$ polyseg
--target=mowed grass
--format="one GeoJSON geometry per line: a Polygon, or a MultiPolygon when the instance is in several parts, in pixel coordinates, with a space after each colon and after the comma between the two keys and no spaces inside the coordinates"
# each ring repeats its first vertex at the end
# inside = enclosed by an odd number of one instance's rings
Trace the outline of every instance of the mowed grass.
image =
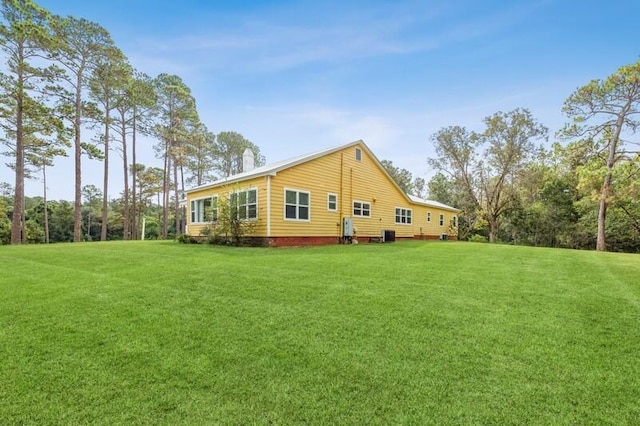
{"type": "Polygon", "coordinates": [[[42,246],[0,247],[0,423],[8,424],[448,424],[640,424],[640,255],[631,255],[450,242],[418,242],[280,249],[242,248],[183,245],[171,242],[115,242],[42,246]]]}

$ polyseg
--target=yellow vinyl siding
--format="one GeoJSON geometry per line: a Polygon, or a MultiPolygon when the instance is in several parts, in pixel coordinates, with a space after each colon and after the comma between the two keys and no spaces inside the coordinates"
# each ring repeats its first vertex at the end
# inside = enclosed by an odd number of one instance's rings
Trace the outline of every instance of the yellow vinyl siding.
{"type": "Polygon", "coordinates": [[[356,160],[355,150],[359,146],[353,146],[280,172],[272,179],[272,236],[341,236],[341,222],[343,217],[352,217],[358,236],[380,236],[382,229],[394,229],[398,237],[413,237],[413,226],[395,225],[395,207],[414,208],[397,187],[390,182],[386,174],[372,157],[363,148],[361,161],[356,160]],[[294,222],[284,220],[284,188],[293,188],[310,192],[311,218],[310,222],[294,222]],[[353,200],[371,203],[371,217],[353,217],[353,205],[353,200]],[[327,211],[327,193],[335,193],[338,197],[338,212],[327,211]]]}
{"type": "Polygon", "coordinates": [[[340,236],[340,205],[342,201],[340,191],[340,152],[336,152],[279,172],[272,178],[271,187],[271,236],[276,237],[309,236],[340,236]],[[285,220],[285,189],[308,192],[310,196],[310,221],[285,220]],[[327,193],[338,194],[338,212],[327,210],[327,193]]]}
{"type": "MultiPolygon", "coordinates": [[[[342,235],[342,221],[344,217],[352,217],[357,237],[380,237],[382,230],[394,230],[397,238],[409,238],[422,235],[434,237],[444,233],[450,234],[449,225],[456,212],[448,211],[412,202],[393,182],[377,160],[364,144],[357,143],[273,173],[270,177],[262,176],[231,184],[189,192],[187,199],[187,207],[190,211],[190,200],[218,194],[221,200],[231,191],[257,188],[258,210],[257,226],[253,235],[259,237],[336,237],[336,242],[342,235]],[[285,189],[309,193],[309,220],[285,220],[285,189]],[[370,217],[358,217],[353,215],[353,200],[369,203],[372,209],[370,217]],[[412,224],[395,223],[395,208],[411,209],[412,224]],[[329,193],[337,195],[337,211],[330,211],[327,207],[327,197],[329,193]],[[270,185],[270,234],[267,225],[267,190],[270,185]],[[445,215],[444,227],[439,226],[440,213],[445,215]],[[426,222],[426,211],[431,211],[432,217],[431,223],[426,222]],[[356,149],[361,149],[361,161],[356,160],[356,149]]],[[[188,223],[188,234],[197,236],[205,225],[188,223]]]]}
{"type": "Polygon", "coordinates": [[[193,224],[190,222],[191,214],[191,200],[193,200],[218,195],[220,201],[228,198],[230,193],[243,190],[253,189],[257,189],[257,213],[256,226],[254,235],[258,236],[262,236],[266,235],[267,202],[266,197],[266,177],[259,177],[253,179],[236,183],[219,185],[212,188],[208,188],[197,191],[190,192],[187,197],[187,213],[188,223],[187,234],[194,236],[199,236],[202,229],[209,225],[207,224],[193,224]]]}
{"type": "Polygon", "coordinates": [[[364,237],[377,237],[381,235],[382,230],[394,230],[397,238],[413,237],[413,228],[409,226],[395,223],[395,207],[413,208],[406,197],[393,183],[375,159],[370,156],[367,151],[363,150],[361,163],[355,160],[355,155],[348,155],[348,161],[349,174],[353,173],[352,185],[353,191],[346,215],[352,217],[352,200],[358,200],[369,202],[371,206],[371,216],[367,218],[361,217],[353,217],[354,225],[357,231],[357,236],[364,237]]]}
{"type": "Polygon", "coordinates": [[[457,217],[457,213],[432,207],[417,205],[413,204],[414,216],[413,222],[414,228],[414,232],[416,236],[424,236],[428,235],[435,236],[440,236],[440,234],[457,235],[457,230],[450,229],[451,222],[453,217],[457,217]],[[444,215],[444,225],[440,228],[439,221],[440,213],[444,215]],[[431,222],[427,222],[427,212],[431,211],[431,222]]]}

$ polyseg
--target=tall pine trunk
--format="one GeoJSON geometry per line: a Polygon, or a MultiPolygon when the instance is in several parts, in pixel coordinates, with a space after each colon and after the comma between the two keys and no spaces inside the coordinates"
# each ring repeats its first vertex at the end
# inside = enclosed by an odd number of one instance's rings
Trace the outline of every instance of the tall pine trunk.
{"type": "Polygon", "coordinates": [[[46,164],[43,164],[43,193],[44,215],[45,239],[45,243],[48,244],[50,243],[49,220],[48,215],[47,188],[46,169],[46,164]]]}
{"type": "Polygon", "coordinates": [[[606,214],[609,202],[609,198],[612,193],[613,185],[612,181],[613,171],[616,161],[616,155],[622,129],[630,107],[632,103],[629,101],[618,116],[616,122],[613,133],[608,145],[607,170],[601,191],[600,197],[598,217],[596,251],[606,251],[606,214]]]}
{"type": "MultiPolygon", "coordinates": [[[[184,234],[185,230],[185,218],[183,217],[184,209],[180,207],[180,203],[181,199],[179,200],[176,204],[178,208],[176,215],[180,217],[177,220],[180,226],[179,232],[184,234]]],[[[184,171],[183,165],[181,161],[180,170],[180,178],[181,182],[180,193],[181,198],[185,194],[184,171]]]]}
{"type": "Polygon", "coordinates": [[[74,149],[75,171],[74,223],[73,238],[74,243],[82,241],[82,218],[81,214],[82,202],[82,173],[81,158],[82,154],[81,137],[82,91],[82,77],[84,66],[81,66],[78,72],[76,82],[74,127],[74,149]]]}
{"type": "Polygon", "coordinates": [[[18,86],[16,89],[16,153],[15,176],[15,186],[14,201],[11,232],[11,244],[22,244],[23,225],[24,197],[25,162],[23,134],[23,117],[24,87],[23,83],[24,73],[23,45],[19,45],[18,50],[19,57],[17,79],[18,86]]]}
{"type": "Polygon", "coordinates": [[[130,230],[129,207],[129,203],[128,162],[127,152],[126,133],[126,123],[123,116],[121,127],[122,135],[123,167],[124,177],[123,175],[124,183],[124,193],[123,232],[123,240],[130,240],[130,230]]]}
{"type": "Polygon", "coordinates": [[[169,149],[168,147],[169,143],[167,140],[165,143],[164,165],[163,174],[163,205],[162,218],[163,216],[162,225],[162,235],[163,239],[168,239],[168,224],[169,194],[169,185],[170,177],[169,173],[170,169],[170,162],[169,149]]]}
{"type": "Polygon", "coordinates": [[[174,199],[175,231],[176,236],[180,231],[180,199],[179,195],[178,172],[178,167],[177,162],[174,158],[173,166],[174,182],[174,193],[175,201],[174,199]]]}
{"type": "Polygon", "coordinates": [[[138,232],[138,219],[139,214],[137,210],[136,192],[137,178],[136,148],[136,109],[134,106],[133,110],[132,125],[132,196],[132,216],[131,220],[132,226],[132,239],[139,239],[138,232]]]}
{"type": "Polygon", "coordinates": [[[109,102],[106,102],[105,107],[105,114],[104,153],[104,163],[103,186],[102,222],[101,227],[101,241],[107,241],[108,213],[108,184],[109,162],[109,140],[110,136],[109,127],[110,115],[109,102]]]}

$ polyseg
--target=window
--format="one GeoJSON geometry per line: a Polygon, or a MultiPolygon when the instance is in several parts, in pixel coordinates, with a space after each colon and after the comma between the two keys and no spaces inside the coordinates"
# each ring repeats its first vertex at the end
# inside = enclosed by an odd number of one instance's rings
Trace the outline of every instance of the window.
{"type": "Polygon", "coordinates": [[[395,208],[395,223],[400,224],[411,224],[412,222],[412,211],[411,209],[399,208],[395,208]]]}
{"type": "Polygon", "coordinates": [[[358,201],[354,201],[353,204],[353,215],[355,216],[366,217],[370,217],[371,215],[371,207],[370,203],[358,201]]]}
{"type": "Polygon", "coordinates": [[[205,198],[191,201],[191,223],[203,223],[207,222],[216,221],[218,213],[217,202],[217,196],[209,198],[205,198]]]}
{"type": "Polygon", "coordinates": [[[230,195],[230,208],[237,208],[237,217],[240,219],[257,219],[257,189],[251,189],[232,193],[230,195]]]}
{"type": "Polygon", "coordinates": [[[310,218],[310,192],[286,189],[285,192],[285,219],[290,220],[303,220],[308,221],[310,218]]]}
{"type": "Polygon", "coordinates": [[[439,226],[442,227],[444,226],[444,214],[440,214],[439,217],[439,226]]]}
{"type": "Polygon", "coordinates": [[[429,210],[427,213],[426,219],[427,223],[430,223],[431,221],[431,213],[429,210]]]}
{"type": "Polygon", "coordinates": [[[328,193],[327,196],[327,210],[330,211],[337,211],[337,202],[338,198],[337,194],[332,193],[328,193]]]}
{"type": "Polygon", "coordinates": [[[458,217],[454,216],[452,218],[452,227],[455,228],[457,227],[457,218],[458,217]]]}
{"type": "Polygon", "coordinates": [[[356,148],[355,151],[355,155],[356,161],[359,161],[359,163],[362,159],[362,152],[360,148],[356,148]]]}

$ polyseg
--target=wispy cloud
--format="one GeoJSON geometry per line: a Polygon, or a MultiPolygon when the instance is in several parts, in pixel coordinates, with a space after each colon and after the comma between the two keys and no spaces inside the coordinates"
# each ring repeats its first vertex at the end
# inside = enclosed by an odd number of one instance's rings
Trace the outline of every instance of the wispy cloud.
{"type": "Polygon", "coordinates": [[[333,62],[388,55],[401,55],[428,51],[490,35],[513,25],[525,18],[532,6],[528,4],[485,14],[480,13],[469,16],[447,3],[433,4],[428,8],[419,2],[372,8],[356,8],[341,10],[329,16],[334,10],[323,10],[324,16],[310,16],[310,12],[304,10],[294,17],[280,17],[276,14],[265,16],[250,16],[210,30],[205,30],[169,39],[139,40],[140,46],[163,55],[170,55],[177,58],[198,57],[198,65],[209,69],[222,68],[249,71],[280,71],[308,64],[333,62]]]}
{"type": "Polygon", "coordinates": [[[387,117],[382,113],[360,109],[348,109],[319,104],[290,103],[279,105],[268,105],[239,107],[232,110],[224,110],[216,109],[204,112],[219,118],[219,123],[224,123],[224,128],[211,128],[215,132],[231,129],[243,129],[243,135],[256,142],[263,141],[258,145],[265,146],[265,153],[269,161],[273,161],[300,154],[320,148],[333,146],[361,139],[366,141],[368,145],[377,150],[389,148],[401,137],[398,124],[393,122],[393,117],[387,117]]]}

